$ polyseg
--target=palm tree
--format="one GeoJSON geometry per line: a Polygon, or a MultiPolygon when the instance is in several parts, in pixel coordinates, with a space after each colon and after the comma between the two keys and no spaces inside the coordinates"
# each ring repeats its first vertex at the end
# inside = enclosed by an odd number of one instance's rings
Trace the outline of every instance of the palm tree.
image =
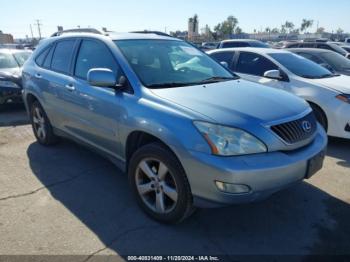
{"type": "Polygon", "coordinates": [[[288,28],[289,33],[291,33],[291,32],[294,28],[295,25],[293,25],[295,24],[289,21],[286,21],[284,25],[287,30],[288,28]]]}
{"type": "Polygon", "coordinates": [[[300,30],[302,32],[306,31],[308,28],[312,27],[314,21],[313,20],[303,19],[302,22],[300,30]]]}

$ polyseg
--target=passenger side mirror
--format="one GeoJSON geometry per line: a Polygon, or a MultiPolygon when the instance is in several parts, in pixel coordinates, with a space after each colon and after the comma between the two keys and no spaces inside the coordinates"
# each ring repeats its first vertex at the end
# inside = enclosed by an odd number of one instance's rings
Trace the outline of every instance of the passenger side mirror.
{"type": "Polygon", "coordinates": [[[282,77],[279,70],[268,70],[270,71],[266,71],[263,76],[266,78],[278,80],[281,80],[282,78],[282,77]]]}
{"type": "Polygon", "coordinates": [[[228,68],[229,67],[227,62],[223,61],[221,61],[220,64],[226,68],[228,68]]]}
{"type": "Polygon", "coordinates": [[[93,68],[88,71],[87,78],[88,83],[93,86],[104,87],[115,87],[117,83],[116,75],[114,74],[112,70],[105,68],[93,68]]]}

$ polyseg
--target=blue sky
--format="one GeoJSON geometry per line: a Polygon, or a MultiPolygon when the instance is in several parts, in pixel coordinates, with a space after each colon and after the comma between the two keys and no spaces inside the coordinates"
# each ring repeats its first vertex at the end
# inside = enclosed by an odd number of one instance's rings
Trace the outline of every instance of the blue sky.
{"type": "MultiPolygon", "coordinates": [[[[161,0],[136,1],[132,0],[60,0],[56,1],[42,0],[31,1],[27,0],[0,0],[1,11],[0,20],[0,30],[11,33],[16,37],[24,37],[30,34],[29,24],[34,24],[36,19],[40,19],[42,23],[42,32],[45,37],[56,31],[58,25],[62,25],[65,29],[79,26],[84,27],[90,26],[99,29],[104,26],[111,30],[122,32],[147,29],[151,30],[170,31],[178,29],[187,30],[187,19],[194,14],[198,14],[201,28],[207,24],[212,27],[230,15],[238,17],[240,27],[246,32],[251,32],[255,29],[259,30],[266,27],[278,27],[287,20],[291,21],[298,27],[303,17],[319,21],[320,26],[325,27],[327,31],[336,31],[339,27],[350,33],[350,23],[349,19],[350,1],[346,0],[265,0],[176,0],[169,1],[161,0]]],[[[37,28],[33,26],[34,36],[38,35],[37,28]]],[[[316,29],[316,21],[314,27],[311,31],[316,29]]]]}

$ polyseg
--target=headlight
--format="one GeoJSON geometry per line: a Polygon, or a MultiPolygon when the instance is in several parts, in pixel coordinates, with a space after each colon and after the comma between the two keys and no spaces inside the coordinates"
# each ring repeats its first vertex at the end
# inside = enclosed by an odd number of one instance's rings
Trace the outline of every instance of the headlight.
{"type": "Polygon", "coordinates": [[[336,98],[342,101],[350,104],[350,95],[348,94],[339,94],[341,95],[337,95],[336,98]]]}
{"type": "Polygon", "coordinates": [[[6,81],[0,80],[0,87],[4,87],[15,88],[20,88],[20,86],[15,83],[10,81],[6,81]]]}
{"type": "Polygon", "coordinates": [[[255,137],[244,131],[240,129],[218,125],[205,122],[195,121],[194,124],[197,128],[202,134],[208,143],[211,148],[213,154],[217,155],[228,156],[252,154],[267,152],[267,148],[264,143],[255,137]]]}

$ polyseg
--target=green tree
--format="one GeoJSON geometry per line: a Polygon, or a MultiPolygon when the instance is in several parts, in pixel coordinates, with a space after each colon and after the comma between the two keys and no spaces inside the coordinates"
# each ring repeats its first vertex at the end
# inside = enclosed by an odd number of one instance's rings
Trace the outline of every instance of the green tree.
{"type": "Polygon", "coordinates": [[[321,34],[325,32],[325,28],[323,27],[319,27],[316,32],[316,33],[321,34]]]}
{"type": "Polygon", "coordinates": [[[344,33],[344,30],[340,28],[338,28],[336,32],[337,32],[338,35],[340,35],[344,33]]]}
{"type": "Polygon", "coordinates": [[[285,29],[288,29],[288,32],[291,33],[295,26],[294,23],[290,22],[291,21],[286,21],[284,25],[285,29]]]}
{"type": "Polygon", "coordinates": [[[218,35],[224,36],[228,36],[235,33],[235,30],[238,24],[238,20],[237,18],[233,16],[229,16],[226,20],[221,23],[217,24],[214,28],[214,32],[218,35]]]}
{"type": "Polygon", "coordinates": [[[242,34],[243,32],[243,31],[238,25],[235,30],[235,34],[242,34]]]}
{"type": "Polygon", "coordinates": [[[277,34],[281,31],[277,28],[273,28],[271,31],[271,33],[277,34]]]}
{"type": "Polygon", "coordinates": [[[300,31],[302,32],[306,32],[307,29],[311,27],[312,27],[314,21],[309,19],[303,19],[301,25],[300,31]]]}

